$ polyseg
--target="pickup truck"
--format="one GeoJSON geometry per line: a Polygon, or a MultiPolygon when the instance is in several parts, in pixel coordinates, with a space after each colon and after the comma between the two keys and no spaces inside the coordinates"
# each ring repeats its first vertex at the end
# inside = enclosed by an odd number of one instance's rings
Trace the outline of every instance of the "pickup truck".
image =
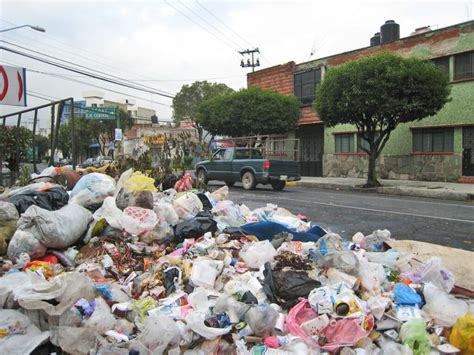
{"type": "Polygon", "coordinates": [[[196,177],[198,181],[206,184],[210,180],[219,180],[224,181],[229,186],[233,186],[235,182],[241,181],[244,189],[249,190],[254,189],[257,184],[270,184],[274,190],[279,191],[285,188],[287,181],[297,181],[301,179],[297,162],[293,161],[265,159],[260,148],[238,148],[232,147],[220,149],[215,152],[212,159],[203,161],[196,164],[196,177]]]}

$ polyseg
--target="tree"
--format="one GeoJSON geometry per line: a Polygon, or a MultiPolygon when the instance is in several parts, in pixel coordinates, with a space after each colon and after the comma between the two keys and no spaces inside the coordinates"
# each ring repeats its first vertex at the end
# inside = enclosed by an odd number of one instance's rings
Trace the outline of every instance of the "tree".
{"type": "Polygon", "coordinates": [[[377,55],[349,62],[340,66],[330,69],[316,92],[316,100],[313,105],[320,118],[327,126],[331,127],[341,124],[351,124],[356,126],[359,134],[368,143],[368,148],[361,147],[368,155],[368,177],[365,187],[373,187],[380,186],[376,176],[376,161],[390,137],[391,132],[401,123],[417,121],[434,114],[442,108],[448,100],[450,90],[447,79],[440,69],[436,68],[432,63],[413,58],[405,58],[392,53],[382,53],[377,55]]]}
{"type": "Polygon", "coordinates": [[[299,111],[300,105],[298,100],[293,96],[285,96],[273,91],[256,88],[249,88],[224,96],[220,96],[202,103],[199,110],[198,123],[204,128],[214,135],[218,135],[241,136],[259,134],[272,134],[285,133],[296,128],[297,122],[299,118],[299,111]]]}
{"type": "MultiPolygon", "coordinates": [[[[17,169],[18,162],[16,158],[16,146],[17,138],[16,140],[17,126],[4,126],[0,125],[0,148],[2,155],[2,160],[8,162],[10,169],[17,169]]],[[[19,144],[20,162],[25,161],[27,153],[28,148],[31,144],[32,136],[32,132],[28,129],[24,127],[19,127],[19,144]]]]}
{"type": "Polygon", "coordinates": [[[197,122],[197,116],[199,107],[201,103],[212,98],[232,93],[235,91],[223,83],[210,83],[206,81],[197,81],[189,85],[183,85],[181,89],[173,99],[173,118],[176,124],[182,121],[188,120],[192,122],[193,126],[198,129],[200,141],[202,137],[202,129],[197,122]]]}
{"type": "Polygon", "coordinates": [[[36,158],[42,159],[46,154],[48,150],[50,147],[50,141],[47,137],[39,135],[36,135],[35,138],[35,144],[38,150],[38,155],[36,158]]]}

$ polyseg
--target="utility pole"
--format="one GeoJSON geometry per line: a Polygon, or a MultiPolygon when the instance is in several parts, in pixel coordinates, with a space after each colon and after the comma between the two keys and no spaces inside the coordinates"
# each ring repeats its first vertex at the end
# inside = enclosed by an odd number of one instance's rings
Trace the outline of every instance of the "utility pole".
{"type": "Polygon", "coordinates": [[[254,72],[254,68],[260,66],[260,63],[258,57],[255,62],[254,59],[254,54],[256,53],[260,54],[259,49],[257,48],[253,49],[248,49],[243,51],[239,51],[239,52],[242,56],[245,55],[251,55],[251,62],[249,58],[245,64],[244,59],[241,60],[241,62],[240,66],[244,68],[249,67],[253,68],[252,69],[252,72],[254,72]]]}

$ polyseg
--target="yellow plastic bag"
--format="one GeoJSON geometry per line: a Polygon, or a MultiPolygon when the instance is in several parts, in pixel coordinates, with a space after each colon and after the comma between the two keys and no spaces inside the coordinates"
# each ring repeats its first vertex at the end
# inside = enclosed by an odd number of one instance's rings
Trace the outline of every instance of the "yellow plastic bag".
{"type": "Polygon", "coordinates": [[[462,317],[458,318],[452,329],[452,331],[449,338],[449,342],[454,346],[462,350],[462,354],[474,354],[474,316],[470,313],[466,313],[466,315],[462,317]]]}
{"type": "Polygon", "coordinates": [[[145,191],[152,192],[156,192],[156,189],[154,185],[155,181],[153,178],[148,177],[144,175],[139,172],[135,172],[124,184],[124,190],[127,192],[141,192],[145,191]]]}

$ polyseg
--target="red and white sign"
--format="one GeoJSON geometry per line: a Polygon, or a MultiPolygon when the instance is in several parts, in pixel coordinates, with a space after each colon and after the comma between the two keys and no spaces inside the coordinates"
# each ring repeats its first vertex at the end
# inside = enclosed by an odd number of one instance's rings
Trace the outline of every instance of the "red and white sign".
{"type": "Polygon", "coordinates": [[[25,68],[8,66],[0,64],[0,105],[27,106],[26,91],[26,72],[25,68]]]}

